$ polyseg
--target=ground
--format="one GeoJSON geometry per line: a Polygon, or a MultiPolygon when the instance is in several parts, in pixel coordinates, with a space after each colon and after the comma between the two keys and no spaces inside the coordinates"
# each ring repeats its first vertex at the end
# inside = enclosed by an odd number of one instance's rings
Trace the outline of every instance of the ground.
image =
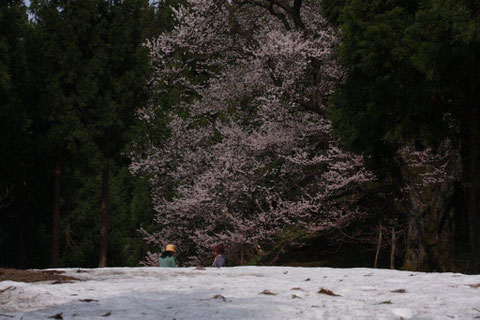
{"type": "Polygon", "coordinates": [[[106,319],[234,319],[441,319],[480,319],[480,275],[467,275],[455,273],[428,273],[362,268],[348,268],[243,267],[225,268],[168,268],[145,267],[139,268],[66,269],[21,271],[0,268],[0,319],[106,319]]]}
{"type": "Polygon", "coordinates": [[[62,275],[65,271],[53,270],[26,270],[10,269],[0,268],[0,281],[11,281],[31,283],[32,282],[48,281],[67,282],[71,282],[79,279],[74,277],[62,275]]]}

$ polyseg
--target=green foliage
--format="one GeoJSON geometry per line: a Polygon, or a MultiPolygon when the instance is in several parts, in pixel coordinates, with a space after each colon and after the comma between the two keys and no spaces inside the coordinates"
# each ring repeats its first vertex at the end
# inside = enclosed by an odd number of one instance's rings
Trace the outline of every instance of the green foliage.
{"type": "MultiPolygon", "coordinates": [[[[153,217],[153,209],[151,205],[150,192],[148,182],[142,178],[132,176],[128,169],[124,167],[113,167],[111,171],[111,188],[109,232],[109,264],[113,266],[137,266],[144,256],[147,249],[138,230],[141,226],[149,223],[153,217]]],[[[67,183],[75,192],[74,198],[69,199],[72,211],[67,211],[62,221],[62,256],[61,265],[72,267],[78,266],[93,267],[98,266],[98,247],[101,209],[99,205],[101,201],[101,192],[102,178],[100,172],[96,175],[82,176],[81,172],[77,171],[71,175],[75,178],[67,183]]]]}
{"type": "Polygon", "coordinates": [[[424,146],[437,146],[449,133],[444,114],[453,114],[454,119],[461,122],[467,112],[466,107],[469,88],[479,83],[479,77],[472,72],[478,64],[480,24],[475,17],[478,8],[466,1],[429,0],[421,1],[369,1],[352,0],[347,2],[339,18],[343,34],[343,41],[339,54],[340,61],[347,69],[346,79],[331,101],[331,115],[339,135],[354,149],[370,156],[372,167],[391,168],[395,151],[407,141],[413,141],[424,146]]]}
{"type": "Polygon", "coordinates": [[[330,114],[338,133],[348,145],[358,152],[362,152],[368,155],[372,167],[392,169],[392,157],[397,147],[402,143],[403,133],[409,131],[408,125],[416,126],[408,120],[400,118],[399,114],[412,112],[409,101],[420,93],[423,87],[414,86],[412,80],[419,75],[412,67],[405,66],[405,60],[408,54],[404,41],[405,28],[412,22],[413,16],[393,1],[375,1],[367,3],[363,1],[350,1],[341,14],[343,41],[339,54],[341,63],[346,66],[348,73],[346,79],[332,99],[330,114]]]}
{"type": "Polygon", "coordinates": [[[138,231],[140,226],[148,228],[153,212],[148,184],[144,178],[131,176],[128,170],[129,163],[128,156],[134,139],[140,140],[145,131],[135,129],[137,109],[146,105],[151,98],[148,83],[151,79],[150,53],[143,45],[146,39],[174,26],[170,6],[178,2],[174,0],[163,1],[154,7],[148,0],[115,1],[99,0],[31,0],[30,22],[23,1],[8,0],[0,2],[0,146],[2,150],[0,173],[0,193],[5,186],[13,187],[13,203],[7,208],[0,208],[0,265],[15,267],[47,267],[51,241],[53,198],[53,166],[59,161],[62,169],[61,184],[60,265],[93,267],[98,265],[100,217],[101,213],[102,168],[108,160],[111,168],[109,264],[119,266],[125,265],[134,266],[143,258],[146,248],[138,231]]]}
{"type": "MultiPolygon", "coordinates": [[[[340,14],[332,17],[342,30],[342,42],[339,52],[339,58],[346,70],[346,78],[330,101],[330,115],[338,135],[355,151],[364,153],[371,168],[387,181],[401,182],[402,176],[397,151],[405,145],[412,145],[418,150],[430,147],[434,149],[447,139],[454,149],[460,152],[462,163],[462,179],[459,193],[464,193],[464,199],[454,203],[455,213],[463,225],[470,224],[469,228],[462,227],[457,232],[469,234],[474,260],[478,255],[480,244],[477,239],[480,228],[478,222],[478,183],[480,176],[478,168],[480,138],[479,127],[480,75],[477,71],[480,65],[480,5],[479,1],[427,0],[399,0],[377,1],[350,0],[345,2],[340,14]]],[[[327,11],[330,3],[341,3],[337,1],[323,1],[327,11]]],[[[432,194],[430,202],[434,201],[436,196],[432,194]]]]}
{"type": "Polygon", "coordinates": [[[111,208],[112,214],[110,240],[109,250],[113,258],[112,265],[136,266],[145,256],[147,249],[144,244],[142,235],[137,231],[143,226],[153,220],[154,211],[151,205],[150,188],[147,179],[132,176],[127,168],[123,168],[119,172],[112,180],[112,194],[116,196],[112,199],[111,208]]]}
{"type": "Polygon", "coordinates": [[[9,170],[0,170],[0,191],[14,183],[21,181],[18,177],[24,169],[25,162],[22,158],[24,150],[22,145],[26,143],[29,138],[28,126],[31,120],[27,112],[26,103],[29,98],[25,92],[27,88],[29,77],[29,72],[27,64],[27,39],[31,30],[27,19],[26,8],[22,1],[9,0],[0,2],[0,119],[0,125],[1,167],[9,167],[9,170]]]}
{"type": "Polygon", "coordinates": [[[339,19],[341,11],[345,6],[347,0],[322,0],[322,7],[324,11],[325,15],[325,17],[333,23],[333,24],[338,26],[339,22],[339,19]]]}

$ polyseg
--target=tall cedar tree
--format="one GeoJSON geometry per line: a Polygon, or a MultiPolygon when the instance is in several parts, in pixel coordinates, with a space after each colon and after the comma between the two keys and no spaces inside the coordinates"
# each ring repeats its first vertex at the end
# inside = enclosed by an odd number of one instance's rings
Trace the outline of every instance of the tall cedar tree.
{"type": "Polygon", "coordinates": [[[480,172],[479,165],[480,77],[477,71],[480,64],[480,3],[476,1],[427,0],[351,1],[323,1],[332,18],[338,17],[339,7],[343,7],[338,21],[343,33],[340,60],[348,72],[344,83],[332,99],[330,113],[339,134],[352,148],[369,155],[371,165],[387,176],[393,176],[401,180],[395,156],[398,150],[411,141],[419,150],[429,147],[437,148],[446,140],[452,141],[460,151],[463,171],[461,184],[463,197],[456,204],[457,221],[463,221],[460,225],[469,226],[458,232],[468,235],[472,261],[478,266],[480,262],[480,197],[479,191],[480,172]]]}
{"type": "Polygon", "coordinates": [[[102,133],[96,138],[96,143],[105,159],[103,171],[102,202],[102,215],[100,235],[100,256],[99,267],[105,267],[107,262],[109,199],[109,161],[125,161],[122,154],[129,137],[129,128],[134,124],[137,107],[143,106],[147,101],[148,97],[146,87],[149,76],[149,56],[146,49],[142,45],[145,40],[147,28],[149,3],[145,0],[111,2],[108,11],[105,15],[107,26],[105,37],[102,43],[104,47],[104,62],[106,66],[103,75],[99,75],[99,83],[101,88],[97,95],[97,102],[101,103],[105,112],[99,120],[102,126],[102,133]]]}
{"type": "Polygon", "coordinates": [[[49,145],[48,152],[51,156],[54,175],[54,209],[52,237],[51,266],[57,265],[59,252],[59,224],[61,205],[61,175],[67,164],[72,165],[84,162],[102,172],[103,181],[102,189],[99,266],[106,266],[107,256],[110,164],[115,161],[122,161],[121,153],[128,139],[128,131],[134,121],[136,108],[147,100],[145,89],[148,78],[148,56],[142,46],[145,39],[147,16],[150,12],[148,1],[114,1],[92,0],[64,1],[32,1],[32,11],[35,16],[37,36],[35,40],[39,63],[36,68],[36,79],[40,79],[37,88],[38,95],[37,104],[43,115],[41,125],[49,145]]]}

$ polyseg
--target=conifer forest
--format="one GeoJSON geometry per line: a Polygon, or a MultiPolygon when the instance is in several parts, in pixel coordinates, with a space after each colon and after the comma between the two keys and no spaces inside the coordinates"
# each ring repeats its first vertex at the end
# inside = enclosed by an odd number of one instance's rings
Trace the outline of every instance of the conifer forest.
{"type": "Polygon", "coordinates": [[[170,242],[177,247],[176,257],[178,266],[210,266],[214,245],[223,244],[229,265],[369,267],[424,271],[480,272],[480,1],[470,0],[0,0],[0,268],[156,266],[159,255],[170,242]]]}

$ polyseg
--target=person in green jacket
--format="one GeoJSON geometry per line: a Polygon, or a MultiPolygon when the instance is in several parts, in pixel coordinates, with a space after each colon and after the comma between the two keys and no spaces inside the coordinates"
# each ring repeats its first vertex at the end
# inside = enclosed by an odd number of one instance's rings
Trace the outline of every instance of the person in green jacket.
{"type": "Polygon", "coordinates": [[[165,250],[161,255],[159,259],[159,263],[160,267],[176,267],[175,256],[174,258],[175,249],[175,245],[171,244],[168,244],[165,249],[165,250]]]}

